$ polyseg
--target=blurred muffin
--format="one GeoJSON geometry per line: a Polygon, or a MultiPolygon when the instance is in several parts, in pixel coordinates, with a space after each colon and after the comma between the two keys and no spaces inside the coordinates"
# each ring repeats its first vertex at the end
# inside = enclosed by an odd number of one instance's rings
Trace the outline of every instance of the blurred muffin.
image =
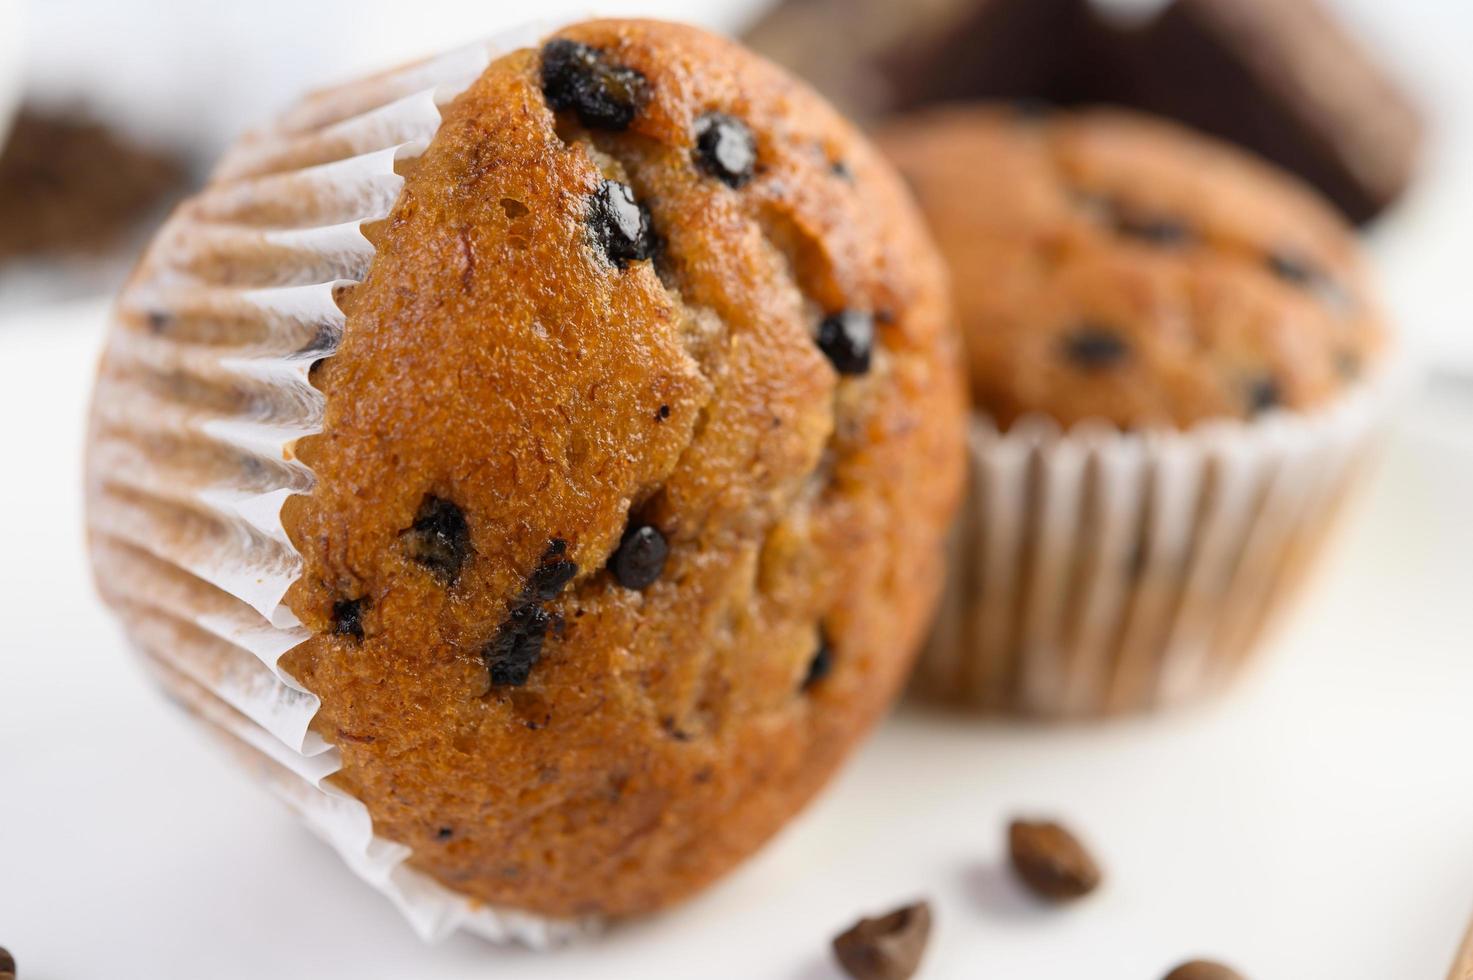
{"type": "Polygon", "coordinates": [[[334,842],[360,866],[375,846],[404,862],[368,871],[415,915],[448,893],[437,912],[491,934],[542,938],[536,924],[644,914],[691,894],[759,847],[816,791],[893,698],[919,646],[942,584],[944,535],[962,487],[965,389],[941,265],[900,183],[870,146],[809,90],[734,44],[686,27],[641,20],[581,23],[497,58],[484,47],[320,94],[232,150],[210,185],[167,224],[120,301],[96,392],[87,481],[97,585],[175,697],[266,757],[259,766],[319,827],[332,822],[282,770],[309,771],[312,746],[340,757],[311,776],[367,810],[376,844],[334,842]]]}
{"type": "Polygon", "coordinates": [[[905,118],[882,132],[881,143],[912,186],[951,267],[976,412],[971,438],[973,487],[955,546],[951,594],[922,669],[922,685],[939,694],[986,706],[1048,716],[1085,715],[1139,709],[1209,689],[1233,674],[1316,544],[1371,424],[1371,385],[1388,351],[1388,338],[1349,228],[1313,191],[1239,151],[1166,122],[1113,110],[1057,114],[992,106],[945,108],[905,118]]]}

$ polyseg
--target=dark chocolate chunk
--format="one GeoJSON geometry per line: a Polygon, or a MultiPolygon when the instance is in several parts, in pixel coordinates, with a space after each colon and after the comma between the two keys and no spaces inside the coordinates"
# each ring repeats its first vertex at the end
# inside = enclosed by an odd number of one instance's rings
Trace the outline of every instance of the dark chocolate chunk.
{"type": "Polygon", "coordinates": [[[440,841],[448,841],[453,835],[453,828],[446,826],[441,826],[436,833],[436,839],[440,841]]]}
{"type": "Polygon", "coordinates": [[[358,641],[362,641],[364,637],[362,618],[363,609],[367,601],[364,597],[353,599],[335,601],[332,612],[334,634],[349,636],[358,641]]]}
{"type": "Polygon", "coordinates": [[[667,404],[662,404],[657,411],[657,419],[661,421],[668,420],[671,414],[671,407],[667,404]]]}
{"type": "Polygon", "coordinates": [[[447,582],[454,582],[472,551],[469,527],[463,512],[456,504],[433,495],[425,495],[411,527],[404,533],[410,558],[429,569],[447,582]]]}
{"type": "Polygon", "coordinates": [[[540,657],[545,636],[555,617],[535,603],[523,603],[514,608],[493,639],[482,651],[493,687],[518,687],[525,684],[540,657]]]}
{"type": "Polygon", "coordinates": [[[1053,902],[1061,902],[1079,898],[1090,893],[1099,885],[1102,875],[1096,862],[1075,836],[1059,824],[1047,821],[1038,822],[1015,820],[1008,827],[1008,840],[1011,863],[1018,877],[1038,896],[1053,902]]]}
{"type": "Polygon", "coordinates": [[[643,590],[659,578],[667,561],[669,549],[667,540],[659,529],[649,524],[636,524],[627,528],[609,563],[616,580],[625,588],[643,590]]]}
{"type": "Polygon", "coordinates": [[[1189,227],[1183,221],[1163,216],[1142,214],[1127,208],[1116,208],[1114,215],[1114,227],[1120,234],[1138,239],[1160,247],[1176,247],[1186,244],[1192,237],[1189,227]]]}
{"type": "Polygon", "coordinates": [[[1076,328],[1064,338],[1063,349],[1067,359],[1080,368],[1094,370],[1109,368],[1120,364],[1129,357],[1130,347],[1123,337],[1110,327],[1087,323],[1076,328]]]}
{"type": "Polygon", "coordinates": [[[817,648],[811,658],[800,689],[806,692],[829,675],[833,667],[833,651],[826,635],[821,632],[819,638],[817,648]]]}
{"type": "Polygon", "coordinates": [[[650,258],[654,253],[656,241],[647,209],[638,203],[631,188],[617,181],[605,181],[590,201],[588,223],[596,245],[612,264],[622,269],[632,262],[650,258]]]}
{"type": "Polygon", "coordinates": [[[929,903],[922,901],[898,909],[878,918],[863,918],[852,927],[832,940],[833,953],[846,973],[855,980],[908,980],[917,972],[929,938],[932,916],[929,903]]]}
{"type": "Polygon", "coordinates": [[[874,318],[870,313],[859,310],[845,310],[828,316],[818,325],[817,342],[820,349],[828,358],[837,372],[843,375],[857,375],[866,373],[869,369],[874,338],[874,318]]]}
{"type": "Polygon", "coordinates": [[[1179,965],[1168,973],[1163,980],[1245,980],[1242,974],[1222,964],[1205,960],[1194,960],[1179,965]]]}
{"type": "Polygon", "coordinates": [[[567,544],[562,538],[554,538],[527,583],[526,594],[528,598],[544,601],[554,598],[577,575],[578,565],[565,557],[567,544]]]}
{"type": "Polygon", "coordinates": [[[700,117],[695,124],[696,144],[694,159],[700,169],[734,188],[740,188],[752,178],[756,162],[756,143],[753,134],[744,122],[725,113],[711,112],[700,117]]]}
{"type": "Polygon", "coordinates": [[[643,74],[631,68],[610,64],[599,49],[567,39],[554,39],[542,49],[541,84],[548,103],[554,111],[573,110],[582,124],[590,128],[619,131],[626,129],[649,98],[648,83],[643,74]]]}
{"type": "Polygon", "coordinates": [[[1273,409],[1279,406],[1282,400],[1282,393],[1280,383],[1271,375],[1264,375],[1250,380],[1247,397],[1250,414],[1259,414],[1273,409]]]}

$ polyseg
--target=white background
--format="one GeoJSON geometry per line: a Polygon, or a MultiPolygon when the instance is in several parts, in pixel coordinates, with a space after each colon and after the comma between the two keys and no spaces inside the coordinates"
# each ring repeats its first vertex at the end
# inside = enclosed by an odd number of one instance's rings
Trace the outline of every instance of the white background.
{"type": "MultiPolygon", "coordinates": [[[[1441,132],[1420,190],[1371,240],[1397,318],[1438,376],[1413,392],[1389,452],[1307,602],[1248,681],[1225,700],[1153,720],[1066,730],[993,725],[908,707],[886,725],[821,801],[755,860],[689,906],[583,947],[541,957],[460,938],[426,949],[395,913],[151,691],[92,595],[82,551],[78,481],[82,417],[104,307],[87,301],[17,312],[0,299],[0,409],[6,449],[0,475],[0,942],[18,955],[24,980],[469,977],[833,978],[825,941],[857,915],[926,894],[937,908],[938,925],[923,977],[1151,979],[1188,955],[1219,955],[1258,980],[1439,980],[1473,908],[1473,416],[1473,334],[1467,285],[1467,229],[1473,225],[1473,5],[1457,0],[1386,3],[1352,0],[1348,11],[1423,90],[1441,132]],[[1109,877],[1101,893],[1063,912],[1032,905],[999,865],[1005,819],[1032,812],[1061,814],[1096,848],[1109,877]]],[[[96,4],[65,1],[32,6],[31,77],[56,85],[62,60],[128,64],[114,76],[120,99],[187,69],[155,66],[187,36],[217,50],[186,67],[209,78],[183,115],[154,121],[163,130],[195,117],[208,140],[266,112],[302,85],[458,40],[534,10],[422,0],[412,5],[285,2],[96,4]],[[329,13],[364,11],[356,26],[329,34],[329,13]],[[273,50],[272,72],[260,72],[261,50],[273,50]]],[[[684,15],[731,25],[742,5],[733,1],[684,15]]],[[[680,14],[676,2],[602,8],[680,14]]]]}

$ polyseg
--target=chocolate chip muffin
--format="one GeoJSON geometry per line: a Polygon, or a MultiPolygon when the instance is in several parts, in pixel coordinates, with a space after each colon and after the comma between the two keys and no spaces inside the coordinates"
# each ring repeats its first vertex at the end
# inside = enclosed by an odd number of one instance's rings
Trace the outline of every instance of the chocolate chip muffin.
{"type": "Polygon", "coordinates": [[[256,654],[313,712],[302,746],[316,741],[341,764],[320,778],[367,809],[375,837],[401,847],[407,869],[476,904],[561,920],[643,914],[691,894],[763,844],[820,788],[902,684],[941,587],[944,536],[963,477],[964,378],[941,265],[901,184],[869,145],[810,90],[731,42],[685,27],[643,20],[580,23],[496,58],[444,59],[320,94],[234,149],[211,184],[165,227],[120,303],[96,394],[89,471],[90,519],[98,584],[149,659],[198,683],[168,685],[192,708],[213,695],[245,718],[231,733],[256,746],[273,717],[219,677],[249,667],[220,638],[256,654]],[[148,599],[163,578],[178,596],[167,610],[148,599]],[[238,626],[195,637],[227,613],[238,626]]]}
{"type": "Polygon", "coordinates": [[[1006,427],[1026,412],[1043,413],[1066,426],[1087,418],[1103,418],[1121,427],[1186,426],[1211,418],[1249,419],[1274,408],[1308,411],[1333,401],[1380,359],[1386,335],[1348,227],[1306,187],[1240,152],[1166,122],[1118,111],[1103,110],[1035,116],[1006,107],[941,109],[902,122],[884,134],[884,146],[913,185],[952,267],[976,404],[1006,427]]]}
{"type": "Polygon", "coordinates": [[[1363,397],[1388,352],[1388,337],[1349,227],[1307,187],[1242,152],[1167,122],[1117,110],[1047,113],[1007,106],[958,106],[912,116],[883,131],[881,143],[910,182],[951,267],[977,415],[973,435],[973,492],[953,574],[952,613],[936,641],[950,650],[930,661],[942,692],[1041,714],[1094,713],[1152,704],[1203,688],[1240,660],[1284,590],[1274,587],[1298,561],[1347,470],[1341,450],[1360,441],[1363,397]]]}

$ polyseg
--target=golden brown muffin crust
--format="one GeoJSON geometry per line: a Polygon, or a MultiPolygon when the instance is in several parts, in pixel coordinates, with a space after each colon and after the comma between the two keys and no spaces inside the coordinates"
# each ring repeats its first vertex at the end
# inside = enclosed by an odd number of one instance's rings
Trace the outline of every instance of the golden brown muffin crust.
{"type": "Polygon", "coordinates": [[[323,432],[297,447],[317,478],[312,494],[290,500],[283,521],[306,566],[287,603],[316,634],[282,661],[323,702],[315,724],[343,753],[339,784],[367,804],[377,833],[412,847],[412,864],[476,899],[551,915],[634,914],[662,906],[700,887],[761,844],[816,791],[899,687],[940,587],[940,540],[959,491],[964,393],[942,270],[899,183],[857,134],[805,88],[731,43],[685,27],[642,21],[603,21],[558,32],[594,48],[602,64],[644,75],[639,108],[626,130],[584,126],[577,111],[552,112],[541,86],[542,53],[528,50],[498,60],[449,107],[431,147],[413,165],[392,216],[369,231],[377,252],[367,279],[341,300],[348,319],[340,351],[313,371],[327,404],[323,432]],[[611,262],[590,225],[608,179],[631,187],[659,241],[654,258],[611,262]],[[736,187],[702,164],[697,134],[712,111],[742,121],[756,140],[756,168],[736,187]],[[820,320],[850,310],[875,316],[875,345],[869,372],[841,376],[814,341],[820,320]],[[654,525],[670,546],[663,573],[644,590],[622,586],[607,567],[628,526],[654,525]],[[544,615],[549,628],[524,684],[492,684],[487,653],[499,636],[544,615]],[[425,552],[424,526],[437,501],[449,541],[462,514],[470,548],[425,552]]]}
{"type": "Polygon", "coordinates": [[[926,112],[890,125],[879,142],[911,183],[952,271],[957,308],[967,342],[974,403],[1005,427],[1027,413],[1040,413],[1068,425],[1091,417],[1124,427],[1186,426],[1211,418],[1249,418],[1271,407],[1304,410],[1324,405],[1374,366],[1386,341],[1350,229],[1308,187],[1237,150],[1167,122],[1109,109],[1037,116],[998,106],[957,106],[926,112]]]}

